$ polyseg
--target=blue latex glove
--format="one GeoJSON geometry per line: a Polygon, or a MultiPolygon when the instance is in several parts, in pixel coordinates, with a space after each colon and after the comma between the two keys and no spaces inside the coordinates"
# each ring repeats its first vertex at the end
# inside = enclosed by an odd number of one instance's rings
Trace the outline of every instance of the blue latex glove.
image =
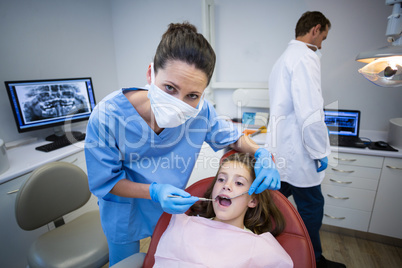
{"type": "Polygon", "coordinates": [[[170,214],[180,214],[186,212],[193,204],[200,199],[197,197],[193,197],[188,193],[183,190],[168,184],[158,184],[154,182],[150,185],[149,190],[151,198],[154,201],[160,203],[163,210],[164,211],[170,214]],[[169,195],[174,195],[184,197],[182,198],[172,198],[167,196],[169,195]]]}
{"type": "Polygon", "coordinates": [[[276,190],[280,189],[280,176],[278,171],[275,166],[270,152],[263,148],[259,148],[255,154],[256,162],[254,167],[256,178],[252,184],[248,192],[250,196],[252,193],[258,194],[262,192],[267,189],[276,190]]]}
{"type": "Polygon", "coordinates": [[[317,172],[321,172],[325,170],[328,166],[328,159],[329,158],[325,157],[321,159],[317,159],[316,162],[317,160],[317,172]]]}

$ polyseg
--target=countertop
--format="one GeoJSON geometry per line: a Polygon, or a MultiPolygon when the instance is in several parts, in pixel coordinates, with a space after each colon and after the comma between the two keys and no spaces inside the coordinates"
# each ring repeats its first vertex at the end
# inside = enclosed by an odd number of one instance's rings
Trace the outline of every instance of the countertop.
{"type": "Polygon", "coordinates": [[[49,152],[44,152],[36,150],[35,147],[45,144],[50,142],[44,140],[40,140],[32,143],[20,146],[7,150],[7,152],[10,168],[0,175],[0,184],[30,172],[40,166],[46,163],[60,160],[84,149],[84,141],[78,142],[68,146],[49,152]]]}
{"type": "MultiPolygon", "coordinates": [[[[402,148],[393,147],[398,150],[398,152],[392,151],[374,150],[367,148],[359,148],[343,147],[331,146],[331,151],[333,152],[344,153],[361,154],[375,156],[389,157],[402,158],[402,148]]],[[[361,131],[360,137],[368,138],[373,141],[380,141],[378,140],[386,141],[387,137],[387,132],[367,131],[361,131]]],[[[258,144],[261,145],[265,144],[266,137],[266,133],[261,133],[251,138],[258,144]]]]}
{"type": "MultiPolygon", "coordinates": [[[[0,184],[8,181],[20,176],[28,173],[40,166],[46,163],[60,160],[73,154],[82,151],[84,148],[84,141],[78,142],[72,145],[49,152],[42,152],[34,149],[36,147],[48,143],[48,142],[43,139],[24,145],[7,150],[10,168],[0,175],[0,184]]],[[[372,150],[365,148],[335,147],[330,147],[333,152],[360,154],[376,156],[389,157],[402,158],[402,148],[397,148],[399,152],[372,150]]],[[[361,137],[368,137],[373,141],[382,140],[386,141],[387,133],[379,132],[362,132],[361,137]]],[[[265,145],[266,133],[260,133],[252,138],[258,145],[265,145]]]]}

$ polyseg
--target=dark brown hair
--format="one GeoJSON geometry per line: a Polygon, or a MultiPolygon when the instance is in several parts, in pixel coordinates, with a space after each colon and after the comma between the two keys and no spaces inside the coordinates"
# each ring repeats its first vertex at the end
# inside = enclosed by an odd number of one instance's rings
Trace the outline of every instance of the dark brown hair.
{"type": "MultiPolygon", "coordinates": [[[[259,201],[256,207],[248,209],[245,215],[244,222],[245,227],[257,234],[268,232],[275,236],[279,235],[285,229],[285,220],[282,214],[273,201],[270,190],[266,190],[261,193],[253,196],[259,201]]],[[[234,161],[245,165],[250,173],[250,174],[254,182],[255,176],[254,169],[255,159],[248,154],[240,153],[236,153],[229,156],[222,161],[219,169],[213,181],[208,188],[204,196],[207,198],[211,198],[213,188],[220,170],[225,163],[234,161]]],[[[197,215],[208,218],[212,218],[216,216],[211,202],[200,202],[192,206],[189,215],[195,216],[197,215]]]]}
{"type": "Polygon", "coordinates": [[[327,25],[329,30],[331,28],[331,24],[329,20],[320,12],[318,11],[308,11],[303,14],[298,21],[296,25],[295,32],[296,38],[300,36],[303,36],[308,33],[311,29],[317,25],[321,25],[320,32],[324,31],[325,30],[327,25]]]}
{"type": "Polygon", "coordinates": [[[202,71],[206,74],[209,84],[214,70],[216,58],[215,53],[211,46],[202,34],[198,33],[196,27],[188,22],[181,23],[171,23],[168,28],[168,30],[164,33],[156,51],[154,62],[155,74],[160,68],[165,69],[166,63],[172,60],[177,60],[185,62],[190,65],[194,65],[198,69],[202,71]]]}

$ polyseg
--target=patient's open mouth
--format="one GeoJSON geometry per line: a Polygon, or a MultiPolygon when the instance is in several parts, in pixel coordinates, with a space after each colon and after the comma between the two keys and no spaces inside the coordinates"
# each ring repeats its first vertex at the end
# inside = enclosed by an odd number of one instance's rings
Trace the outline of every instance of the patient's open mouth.
{"type": "Polygon", "coordinates": [[[229,198],[230,197],[222,196],[218,196],[217,195],[216,200],[220,205],[225,206],[230,206],[232,202],[229,198]]]}

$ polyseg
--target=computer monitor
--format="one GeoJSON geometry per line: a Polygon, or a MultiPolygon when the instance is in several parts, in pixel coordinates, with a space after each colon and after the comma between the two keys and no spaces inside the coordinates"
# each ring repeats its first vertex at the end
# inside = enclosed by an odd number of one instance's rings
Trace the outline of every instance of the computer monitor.
{"type": "Polygon", "coordinates": [[[328,109],[324,109],[325,118],[325,122],[328,128],[330,135],[349,136],[354,137],[359,137],[360,119],[360,111],[356,110],[346,110],[340,109],[336,110],[328,109]]]}
{"type": "MultiPolygon", "coordinates": [[[[96,104],[91,77],[78,78],[55,79],[41,80],[19,81],[6,81],[5,83],[10,102],[14,115],[17,128],[19,133],[40,129],[54,127],[59,130],[63,124],[76,122],[88,119],[96,104]]],[[[57,137],[54,134],[46,139],[53,140],[57,137]]],[[[61,136],[66,133],[56,133],[57,136],[61,136]]]]}

